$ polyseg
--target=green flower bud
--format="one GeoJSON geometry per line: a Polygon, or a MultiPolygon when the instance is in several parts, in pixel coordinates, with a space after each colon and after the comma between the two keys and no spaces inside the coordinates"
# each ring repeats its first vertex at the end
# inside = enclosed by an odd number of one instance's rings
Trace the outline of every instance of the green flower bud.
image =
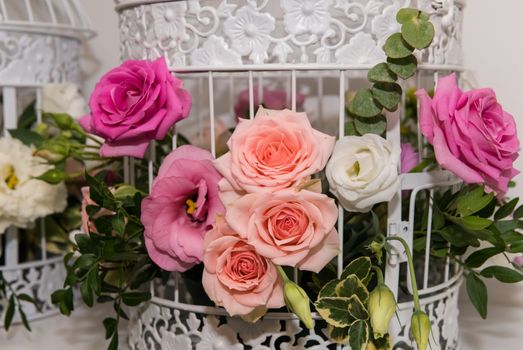
{"type": "Polygon", "coordinates": [[[312,329],[314,326],[314,321],[313,321],[310,309],[310,302],[309,298],[305,292],[302,288],[292,281],[286,280],[284,283],[284,296],[285,302],[290,311],[297,315],[298,317],[304,324],[308,329],[312,329]]]}
{"type": "Polygon", "coordinates": [[[390,289],[384,284],[380,284],[369,294],[368,308],[370,320],[375,339],[381,338],[388,333],[389,325],[390,322],[395,313],[397,305],[394,295],[390,289]]]}
{"type": "Polygon", "coordinates": [[[50,114],[47,114],[47,116],[51,117],[59,129],[66,130],[71,129],[72,125],[73,126],[74,122],[73,118],[69,115],[64,113],[54,113],[50,114]]]}
{"type": "Polygon", "coordinates": [[[63,160],[69,156],[70,148],[68,143],[61,140],[51,140],[45,142],[40,148],[35,151],[34,155],[45,159],[51,162],[58,162],[63,160]]]}
{"type": "Polygon", "coordinates": [[[133,197],[136,193],[140,191],[133,186],[127,185],[123,185],[118,187],[114,193],[115,198],[121,200],[125,199],[127,197],[133,197]]]}
{"type": "Polygon", "coordinates": [[[49,129],[47,124],[43,123],[38,123],[34,128],[34,132],[35,132],[44,137],[47,137],[49,129]]]}
{"type": "Polygon", "coordinates": [[[57,184],[65,180],[67,176],[64,172],[56,169],[50,169],[43,174],[35,178],[46,182],[53,185],[57,184]]]}
{"type": "Polygon", "coordinates": [[[411,322],[411,333],[418,347],[418,350],[426,350],[428,345],[430,332],[431,332],[431,323],[428,315],[421,311],[417,311],[412,315],[411,322]]]}

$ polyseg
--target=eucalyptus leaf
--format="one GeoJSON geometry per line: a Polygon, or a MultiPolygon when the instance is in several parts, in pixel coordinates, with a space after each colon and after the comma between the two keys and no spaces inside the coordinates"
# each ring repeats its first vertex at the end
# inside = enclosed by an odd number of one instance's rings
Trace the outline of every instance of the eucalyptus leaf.
{"type": "Polygon", "coordinates": [[[395,83],[375,83],[371,89],[374,99],[382,106],[389,111],[395,111],[400,103],[402,94],[402,90],[400,85],[395,83]]]}
{"type": "Polygon", "coordinates": [[[408,79],[414,75],[417,70],[417,66],[418,62],[415,56],[412,54],[402,58],[387,58],[388,68],[398,76],[404,80],[408,79]]]}
{"type": "Polygon", "coordinates": [[[403,38],[401,33],[396,33],[388,37],[383,47],[384,52],[388,57],[397,59],[398,58],[403,58],[408,56],[412,54],[414,48],[406,42],[403,38]]]}
{"type": "Polygon", "coordinates": [[[355,128],[360,135],[364,135],[370,133],[379,135],[383,134],[386,130],[387,125],[387,121],[385,117],[381,114],[375,117],[367,118],[360,118],[356,117],[354,120],[354,124],[355,128]]]}
{"type": "Polygon", "coordinates": [[[435,30],[433,25],[426,16],[423,12],[419,11],[419,16],[413,17],[409,20],[405,21],[402,25],[401,32],[402,36],[407,43],[411,46],[419,50],[427,48],[431,43],[433,39],[435,34],[435,30]]]}
{"type": "Polygon", "coordinates": [[[352,121],[347,121],[345,124],[344,131],[344,135],[347,136],[353,136],[358,134],[356,130],[355,123],[352,121]]]}
{"type": "Polygon", "coordinates": [[[370,69],[367,76],[368,80],[374,83],[379,82],[385,82],[392,83],[396,82],[398,78],[397,74],[390,70],[386,63],[380,63],[376,65],[371,69],[370,69]]]}
{"type": "Polygon", "coordinates": [[[359,89],[350,104],[348,108],[349,113],[356,116],[363,117],[373,117],[381,113],[381,107],[374,101],[372,93],[370,89],[359,89]]]}
{"type": "Polygon", "coordinates": [[[397,12],[396,16],[396,20],[399,24],[403,24],[411,20],[419,15],[421,11],[415,8],[402,8],[397,12]]]}

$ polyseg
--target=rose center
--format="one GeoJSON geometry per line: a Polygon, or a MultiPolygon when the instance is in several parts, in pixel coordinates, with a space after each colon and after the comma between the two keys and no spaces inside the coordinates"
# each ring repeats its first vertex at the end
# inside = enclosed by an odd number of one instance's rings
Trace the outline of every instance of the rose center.
{"type": "Polygon", "coordinates": [[[19,178],[16,176],[15,169],[11,164],[9,164],[5,166],[4,175],[5,173],[4,180],[6,184],[6,185],[9,189],[14,190],[19,183],[19,178]]]}

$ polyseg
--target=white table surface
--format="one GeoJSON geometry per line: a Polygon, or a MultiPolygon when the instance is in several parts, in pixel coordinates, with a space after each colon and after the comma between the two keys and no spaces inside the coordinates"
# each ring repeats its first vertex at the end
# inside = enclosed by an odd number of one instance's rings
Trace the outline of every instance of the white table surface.
{"type": "MultiPolygon", "coordinates": [[[[0,330],[0,350],[105,350],[107,345],[104,339],[104,331],[101,322],[112,310],[110,305],[104,305],[88,311],[85,307],[78,308],[69,319],[59,315],[31,323],[34,330],[30,333],[17,324],[8,334],[0,330]]],[[[499,290],[503,291],[502,295],[512,295],[520,299],[523,292],[523,285],[506,286],[495,283],[489,283],[489,291],[491,291],[488,320],[482,320],[465,297],[462,297],[460,319],[461,350],[491,350],[495,349],[512,350],[523,349],[523,306],[512,300],[508,305],[502,302],[507,299],[500,298],[499,290]]],[[[127,349],[123,345],[121,349],[127,349]]]]}

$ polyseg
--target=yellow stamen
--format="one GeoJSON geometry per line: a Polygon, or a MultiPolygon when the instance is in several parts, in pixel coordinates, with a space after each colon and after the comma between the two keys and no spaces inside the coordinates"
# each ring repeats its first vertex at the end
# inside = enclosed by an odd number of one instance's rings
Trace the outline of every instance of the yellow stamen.
{"type": "Polygon", "coordinates": [[[12,190],[15,189],[19,182],[19,180],[15,173],[15,170],[13,166],[11,165],[7,165],[7,175],[5,178],[5,182],[8,188],[12,190]]]}
{"type": "Polygon", "coordinates": [[[347,170],[347,174],[350,176],[358,176],[360,172],[360,165],[358,161],[356,161],[353,165],[352,167],[347,170]]]}
{"type": "Polygon", "coordinates": [[[196,204],[193,200],[189,199],[187,201],[186,199],[187,210],[186,210],[188,214],[192,215],[196,210],[197,208],[196,204]]]}

